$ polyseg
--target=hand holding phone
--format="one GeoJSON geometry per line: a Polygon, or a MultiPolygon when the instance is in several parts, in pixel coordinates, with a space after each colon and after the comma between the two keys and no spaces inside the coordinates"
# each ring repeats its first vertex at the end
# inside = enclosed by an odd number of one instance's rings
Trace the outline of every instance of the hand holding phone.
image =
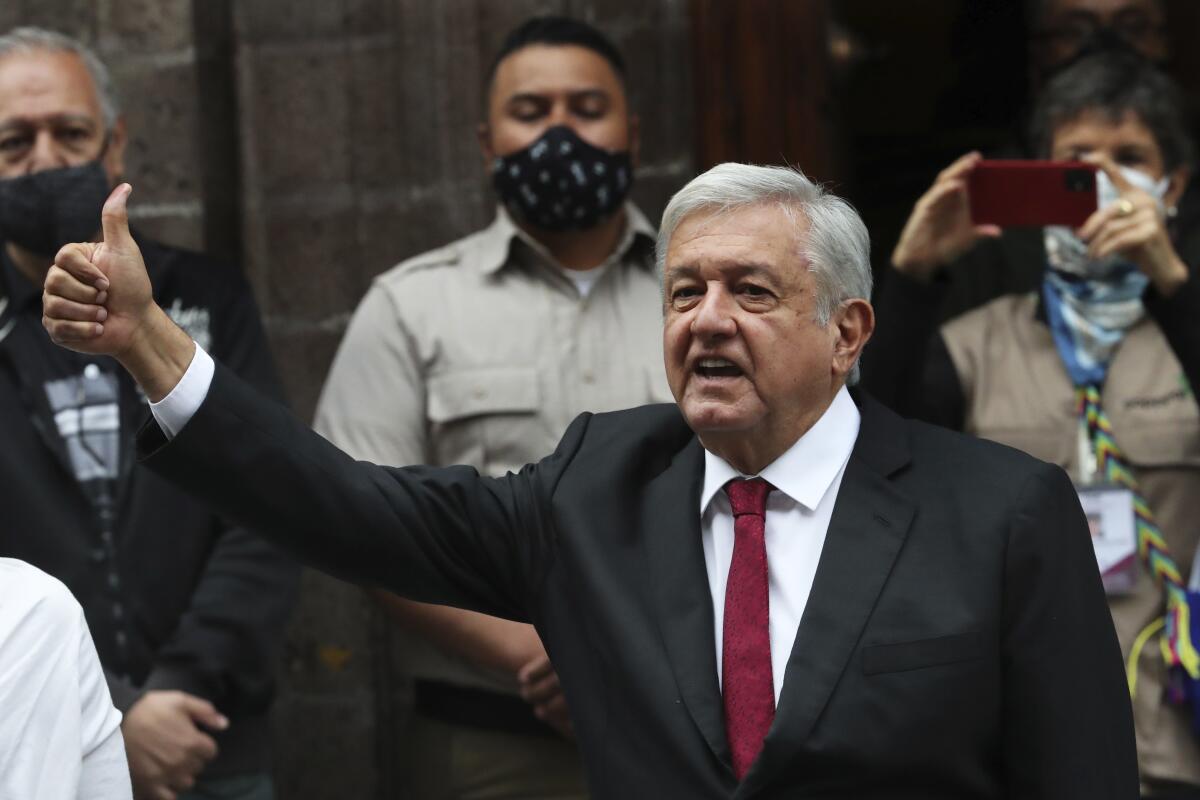
{"type": "Polygon", "coordinates": [[[1096,178],[1097,167],[1093,164],[1078,162],[1003,160],[979,160],[969,174],[967,184],[971,219],[974,224],[988,224],[1006,227],[1061,225],[1079,229],[1097,209],[1096,178]]]}
{"type": "Polygon", "coordinates": [[[924,281],[971,249],[981,239],[1001,236],[1001,227],[990,224],[977,224],[972,221],[967,188],[968,178],[982,158],[978,152],[972,152],[961,157],[939,173],[933,184],[917,201],[905,225],[892,255],[892,263],[897,271],[919,281],[924,281]]]}

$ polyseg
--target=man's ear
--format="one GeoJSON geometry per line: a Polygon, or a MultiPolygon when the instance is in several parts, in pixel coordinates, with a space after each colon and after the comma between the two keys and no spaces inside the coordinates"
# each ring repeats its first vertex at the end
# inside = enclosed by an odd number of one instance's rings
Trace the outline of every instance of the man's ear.
{"type": "Polygon", "coordinates": [[[491,133],[490,126],[485,122],[479,122],[476,129],[477,137],[483,159],[485,174],[490,174],[495,157],[495,153],[491,141],[491,133]]]}
{"type": "Polygon", "coordinates": [[[844,379],[850,372],[874,330],[875,320],[873,308],[866,299],[852,299],[844,302],[836,313],[833,322],[837,336],[834,348],[833,371],[844,379]]]}
{"type": "Polygon", "coordinates": [[[108,141],[101,162],[111,186],[116,186],[125,175],[125,165],[124,156],[127,144],[127,130],[124,118],[119,117],[108,135],[108,141]]]}

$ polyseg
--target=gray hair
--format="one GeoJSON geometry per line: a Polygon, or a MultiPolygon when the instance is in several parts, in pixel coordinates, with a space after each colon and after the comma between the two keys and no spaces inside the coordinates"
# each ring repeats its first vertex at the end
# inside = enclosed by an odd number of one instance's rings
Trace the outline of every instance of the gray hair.
{"type": "Polygon", "coordinates": [[[48,29],[27,26],[15,28],[0,36],[0,59],[12,54],[45,51],[70,53],[75,55],[82,61],[94,84],[106,129],[111,131],[116,124],[120,115],[120,107],[116,91],[107,68],[94,51],[76,39],[48,29]]]}
{"type": "MultiPolygon", "coordinates": [[[[851,205],[812,181],[796,168],[725,163],[714,167],[692,180],[672,197],[664,212],[656,243],[656,259],[660,274],[664,274],[667,249],[675,230],[684,219],[698,212],[723,213],[747,207],[772,203],[777,203],[795,227],[796,238],[815,284],[815,317],[818,325],[827,325],[840,305],[850,299],[870,299],[873,279],[870,261],[870,240],[865,224],[851,205]]],[[[857,362],[846,380],[849,385],[855,384],[860,376],[857,362]]]]}

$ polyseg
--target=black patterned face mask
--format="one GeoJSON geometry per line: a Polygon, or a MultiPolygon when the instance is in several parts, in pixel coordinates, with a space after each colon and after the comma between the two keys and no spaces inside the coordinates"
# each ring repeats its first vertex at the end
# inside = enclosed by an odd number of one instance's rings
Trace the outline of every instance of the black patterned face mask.
{"type": "Polygon", "coordinates": [[[493,183],[501,201],[515,218],[549,231],[583,230],[591,228],[620,208],[628,194],[632,181],[631,159],[628,151],[608,152],[585,142],[568,126],[556,126],[549,129],[528,147],[506,156],[496,158],[493,165],[493,183]]]}
{"type": "Polygon", "coordinates": [[[99,160],[79,166],[50,169],[0,181],[0,240],[12,242],[31,252],[51,257],[66,243],[89,241],[100,228],[102,207],[110,191],[109,180],[99,160]]]}

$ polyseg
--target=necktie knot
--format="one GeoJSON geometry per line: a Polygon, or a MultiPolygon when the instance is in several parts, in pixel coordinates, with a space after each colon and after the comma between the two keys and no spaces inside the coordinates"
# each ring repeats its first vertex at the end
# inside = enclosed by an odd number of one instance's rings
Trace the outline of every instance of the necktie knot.
{"type": "Polygon", "coordinates": [[[765,513],[766,499],[769,493],[774,487],[768,482],[761,478],[735,479],[726,484],[725,490],[731,504],[732,512],[735,517],[748,514],[763,517],[765,513]]]}

